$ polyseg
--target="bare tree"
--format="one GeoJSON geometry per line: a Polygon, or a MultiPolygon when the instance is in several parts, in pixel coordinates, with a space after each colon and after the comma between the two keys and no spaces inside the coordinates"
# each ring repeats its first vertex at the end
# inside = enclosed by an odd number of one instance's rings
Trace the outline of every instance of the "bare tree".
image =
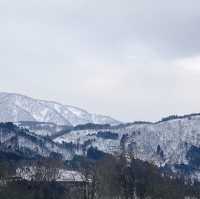
{"type": "Polygon", "coordinates": [[[33,166],[34,171],[34,175],[33,177],[35,181],[48,182],[56,181],[60,176],[60,171],[63,167],[63,164],[62,159],[49,156],[51,157],[47,158],[42,158],[39,160],[34,162],[32,168],[33,166]]]}

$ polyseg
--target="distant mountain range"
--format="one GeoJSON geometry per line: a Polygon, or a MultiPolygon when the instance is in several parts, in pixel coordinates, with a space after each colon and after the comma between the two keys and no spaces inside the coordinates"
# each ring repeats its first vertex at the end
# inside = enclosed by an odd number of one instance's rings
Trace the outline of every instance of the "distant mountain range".
{"type": "Polygon", "coordinates": [[[97,147],[97,149],[106,153],[117,154],[123,150],[134,155],[135,158],[153,163],[160,167],[172,169],[175,172],[180,172],[200,180],[200,114],[189,114],[191,115],[177,116],[172,116],[164,118],[160,121],[155,123],[141,122],[120,125],[113,127],[94,128],[90,126],[81,128],[76,128],[54,139],[54,142],[59,143],[70,143],[82,145],[83,149],[91,147],[97,147]]]}
{"type": "Polygon", "coordinates": [[[100,124],[108,124],[115,125],[120,123],[120,122],[108,116],[101,115],[95,114],[90,113],[82,109],[72,106],[64,105],[60,103],[56,102],[42,100],[34,99],[30,97],[19,94],[0,92],[0,122],[12,122],[27,121],[38,122],[53,123],[59,125],[75,126],[81,124],[93,123],[100,124]]]}
{"type": "Polygon", "coordinates": [[[164,169],[169,169],[175,172],[200,180],[200,114],[192,114],[182,117],[168,117],[161,121],[156,123],[138,122],[114,126],[107,124],[102,125],[92,124],[79,125],[75,127],[61,126],[50,123],[28,122],[20,122],[15,125],[11,123],[0,123],[0,154],[6,152],[13,153],[27,158],[41,156],[48,156],[53,153],[60,154],[66,160],[72,159],[76,155],[87,155],[87,152],[92,148],[96,149],[102,152],[112,154],[119,154],[123,151],[133,154],[135,158],[152,163],[164,169]]]}
{"type": "Polygon", "coordinates": [[[200,180],[200,113],[181,116],[172,115],[154,123],[148,122],[121,123],[107,116],[96,115],[75,107],[67,106],[54,102],[33,99],[19,94],[0,93],[0,122],[13,122],[16,124],[8,123],[0,123],[0,152],[7,153],[7,152],[25,156],[25,157],[46,156],[55,153],[62,155],[64,159],[71,159],[76,155],[86,155],[89,149],[94,148],[105,153],[113,154],[118,154],[122,152],[132,153],[135,158],[153,163],[158,166],[164,169],[170,169],[174,171],[200,180]]]}

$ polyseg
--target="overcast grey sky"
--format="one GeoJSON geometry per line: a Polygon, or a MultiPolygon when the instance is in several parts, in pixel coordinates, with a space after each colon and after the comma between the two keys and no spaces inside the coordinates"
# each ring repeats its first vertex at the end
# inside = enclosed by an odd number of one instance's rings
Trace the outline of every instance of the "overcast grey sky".
{"type": "Polygon", "coordinates": [[[87,109],[89,111],[109,115],[124,121],[145,120],[157,120],[164,116],[171,114],[183,114],[193,112],[200,112],[200,0],[170,0],[166,1],[158,0],[28,0],[0,0],[0,91],[15,92],[28,95],[37,98],[53,100],[87,109]]]}

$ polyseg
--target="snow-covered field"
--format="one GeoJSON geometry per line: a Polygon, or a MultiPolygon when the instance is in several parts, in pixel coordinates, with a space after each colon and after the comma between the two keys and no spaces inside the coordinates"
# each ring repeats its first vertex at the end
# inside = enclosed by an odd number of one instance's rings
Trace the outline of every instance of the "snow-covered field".
{"type": "MultiPolygon", "coordinates": [[[[81,182],[85,180],[85,178],[80,172],[76,171],[63,169],[59,169],[58,172],[56,170],[55,179],[52,179],[59,182],[81,182]]],[[[18,168],[16,171],[16,173],[15,177],[19,177],[25,180],[29,181],[33,180],[37,180],[35,177],[37,173],[37,168],[35,167],[26,167],[22,168],[18,168]]]]}

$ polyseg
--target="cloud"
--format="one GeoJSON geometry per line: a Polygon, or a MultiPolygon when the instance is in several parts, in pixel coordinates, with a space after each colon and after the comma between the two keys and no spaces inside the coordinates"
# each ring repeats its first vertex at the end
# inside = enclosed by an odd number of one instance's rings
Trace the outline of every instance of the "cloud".
{"type": "Polygon", "coordinates": [[[175,60],[174,64],[181,70],[186,70],[187,73],[187,71],[192,72],[200,72],[200,55],[195,55],[197,56],[187,57],[175,60]]]}
{"type": "Polygon", "coordinates": [[[173,113],[198,112],[199,108],[198,102],[199,94],[193,90],[199,83],[199,75],[195,74],[199,67],[200,42],[199,37],[200,29],[199,25],[200,15],[199,9],[200,2],[196,0],[170,0],[165,2],[158,0],[103,0],[99,1],[93,0],[56,0],[29,0],[0,0],[0,17],[0,67],[1,71],[0,78],[0,89],[6,91],[23,93],[35,97],[55,100],[85,108],[92,112],[97,112],[115,116],[121,120],[157,120],[164,115],[173,113]],[[188,98],[185,88],[191,94],[188,98]]]}

